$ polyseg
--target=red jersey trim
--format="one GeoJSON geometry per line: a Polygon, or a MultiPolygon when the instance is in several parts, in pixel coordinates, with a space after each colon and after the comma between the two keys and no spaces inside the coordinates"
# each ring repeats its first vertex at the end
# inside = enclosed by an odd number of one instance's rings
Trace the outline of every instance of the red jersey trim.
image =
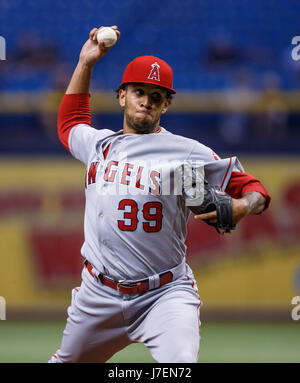
{"type": "Polygon", "coordinates": [[[249,174],[240,172],[235,172],[233,171],[225,191],[228,194],[233,198],[239,199],[243,197],[246,192],[254,191],[258,192],[262,194],[266,200],[264,209],[268,208],[270,204],[271,198],[268,192],[258,179],[249,174]]]}
{"type": "Polygon", "coordinates": [[[110,145],[112,144],[109,144],[106,149],[105,149],[103,153],[104,158],[105,160],[109,151],[110,145]]]}

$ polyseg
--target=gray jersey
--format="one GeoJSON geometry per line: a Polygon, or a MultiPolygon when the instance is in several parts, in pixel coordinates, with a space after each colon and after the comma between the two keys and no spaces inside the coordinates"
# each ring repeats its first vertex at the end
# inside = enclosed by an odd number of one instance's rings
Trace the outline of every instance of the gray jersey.
{"type": "Polygon", "coordinates": [[[72,155],[87,165],[86,182],[86,202],[84,224],[85,241],[81,250],[82,256],[92,264],[97,271],[117,279],[128,280],[137,280],[172,268],[185,261],[186,248],[185,244],[186,232],[186,224],[189,213],[181,197],[175,194],[171,174],[169,174],[169,182],[163,183],[164,177],[168,178],[166,168],[173,161],[180,163],[187,161],[194,163],[200,162],[204,164],[205,177],[213,185],[225,190],[233,170],[244,171],[236,157],[221,159],[209,148],[194,140],[173,134],[161,128],[158,133],[148,134],[125,134],[108,130],[97,130],[83,123],[72,128],[69,137],[69,145],[72,155]]]}

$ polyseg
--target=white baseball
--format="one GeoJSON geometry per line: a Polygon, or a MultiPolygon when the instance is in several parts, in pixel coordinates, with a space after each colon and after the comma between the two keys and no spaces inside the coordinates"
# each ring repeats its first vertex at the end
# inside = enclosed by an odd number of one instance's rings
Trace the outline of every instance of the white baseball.
{"type": "Polygon", "coordinates": [[[109,27],[103,27],[105,28],[101,28],[97,33],[97,41],[100,42],[104,42],[105,47],[110,47],[114,45],[117,41],[117,35],[114,29],[113,29],[109,27]]]}

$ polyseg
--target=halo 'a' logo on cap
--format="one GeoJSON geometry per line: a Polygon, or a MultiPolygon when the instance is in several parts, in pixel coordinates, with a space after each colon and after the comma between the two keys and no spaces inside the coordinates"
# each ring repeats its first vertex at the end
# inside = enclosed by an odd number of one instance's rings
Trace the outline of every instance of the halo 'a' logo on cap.
{"type": "Polygon", "coordinates": [[[160,71],[159,73],[160,68],[159,64],[156,62],[151,65],[152,67],[152,68],[148,77],[148,79],[155,79],[156,81],[160,81],[160,71]]]}

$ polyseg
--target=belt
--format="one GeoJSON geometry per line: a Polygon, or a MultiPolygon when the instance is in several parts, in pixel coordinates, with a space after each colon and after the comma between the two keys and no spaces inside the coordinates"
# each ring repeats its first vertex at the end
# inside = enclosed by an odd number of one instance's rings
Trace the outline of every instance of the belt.
{"type": "MultiPolygon", "coordinates": [[[[150,289],[150,285],[149,278],[138,281],[131,282],[121,281],[117,281],[110,278],[100,273],[98,277],[103,284],[120,292],[123,294],[128,294],[132,295],[135,294],[140,294],[150,289]]],[[[171,271],[167,271],[159,274],[159,287],[163,286],[163,285],[172,281],[173,279],[173,274],[171,271]]],[[[92,271],[93,267],[88,261],[85,261],[85,264],[89,273],[95,278],[95,277],[92,271]]]]}

